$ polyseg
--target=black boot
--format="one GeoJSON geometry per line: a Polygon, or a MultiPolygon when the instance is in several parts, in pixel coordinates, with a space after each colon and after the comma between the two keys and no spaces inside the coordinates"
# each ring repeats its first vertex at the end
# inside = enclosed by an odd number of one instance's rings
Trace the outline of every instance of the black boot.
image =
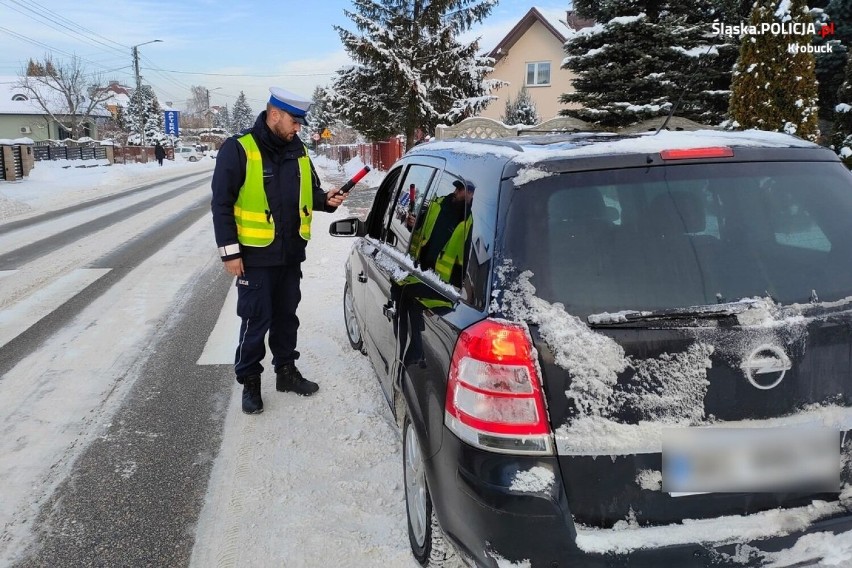
{"type": "Polygon", "coordinates": [[[258,414],[263,412],[263,402],[261,396],[261,379],[260,375],[251,375],[237,380],[243,385],[242,404],[242,412],[249,414],[258,414]]]}
{"type": "Polygon", "coordinates": [[[318,384],[304,378],[296,367],[294,363],[287,363],[280,367],[276,372],[276,390],[283,392],[294,392],[303,396],[309,396],[317,392],[319,388],[318,384]]]}

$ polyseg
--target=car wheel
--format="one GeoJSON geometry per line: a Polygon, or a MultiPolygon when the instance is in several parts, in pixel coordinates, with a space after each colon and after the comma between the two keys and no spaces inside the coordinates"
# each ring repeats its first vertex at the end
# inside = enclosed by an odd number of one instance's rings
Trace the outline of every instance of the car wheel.
{"type": "Polygon", "coordinates": [[[447,568],[461,565],[453,547],[446,539],[435,514],[425,475],[423,456],[414,430],[409,419],[406,415],[403,425],[403,445],[404,479],[409,540],[412,553],[419,564],[425,567],[436,567],[447,568]]]}
{"type": "Polygon", "coordinates": [[[196,162],[197,160],[198,159],[194,156],[191,156],[189,159],[190,162],[196,162]]]}
{"type": "Polygon", "coordinates": [[[353,349],[363,352],[363,339],[354,308],[354,300],[352,292],[348,282],[346,282],[344,290],[344,314],[347,337],[353,349]]]}

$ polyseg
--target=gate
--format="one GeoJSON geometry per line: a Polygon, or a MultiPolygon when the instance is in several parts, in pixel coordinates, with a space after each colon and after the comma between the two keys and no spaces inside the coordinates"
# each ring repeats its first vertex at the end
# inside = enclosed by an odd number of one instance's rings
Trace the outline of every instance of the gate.
{"type": "Polygon", "coordinates": [[[14,146],[0,146],[0,179],[7,181],[14,181],[23,179],[24,173],[21,145],[14,146]]]}

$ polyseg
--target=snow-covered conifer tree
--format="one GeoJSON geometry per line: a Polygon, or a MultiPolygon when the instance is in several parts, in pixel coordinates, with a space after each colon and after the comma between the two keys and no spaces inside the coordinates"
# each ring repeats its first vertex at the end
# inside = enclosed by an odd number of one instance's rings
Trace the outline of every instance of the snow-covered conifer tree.
{"type": "Polygon", "coordinates": [[[357,33],[335,25],[346,51],[357,64],[338,71],[329,94],[332,107],[342,120],[372,139],[380,140],[404,131],[408,145],[412,144],[416,127],[425,127],[431,131],[440,123],[452,124],[479,111],[495,98],[489,92],[501,82],[486,79],[486,74],[492,70],[493,60],[479,55],[478,39],[465,45],[457,37],[488,15],[496,4],[496,0],[353,0],[354,10],[344,12],[354,23],[357,33]]]}
{"type": "Polygon", "coordinates": [[[841,156],[848,165],[852,165],[852,58],[850,58],[845,69],[845,80],[841,85],[837,92],[836,99],[836,105],[834,109],[834,124],[833,133],[831,139],[833,147],[841,156]]]}
{"type": "Polygon", "coordinates": [[[149,144],[165,138],[163,131],[164,127],[163,113],[156,96],[150,85],[144,85],[139,89],[135,90],[129,101],[126,111],[126,120],[129,127],[130,134],[127,142],[134,144],[143,144],[142,134],[144,130],[144,143],[149,144]]]}
{"type": "Polygon", "coordinates": [[[316,133],[320,134],[327,128],[331,127],[337,120],[337,119],[329,104],[327,91],[324,87],[317,86],[314,91],[312,97],[313,103],[306,117],[310,131],[316,133]]]}
{"type": "Polygon", "coordinates": [[[239,133],[246,129],[250,128],[254,123],[256,118],[251,108],[247,102],[244,92],[240,90],[240,93],[234,104],[231,118],[232,120],[232,125],[231,129],[233,133],[239,133]]]}
{"type": "Polygon", "coordinates": [[[522,124],[525,125],[535,125],[540,121],[535,104],[525,87],[521,87],[519,91],[516,99],[507,98],[504,115],[500,118],[505,124],[510,125],[522,124]]]}
{"type": "Polygon", "coordinates": [[[852,0],[832,0],[824,10],[819,10],[810,5],[812,11],[817,13],[817,23],[822,24],[831,24],[833,28],[833,34],[815,38],[814,45],[831,45],[831,52],[816,54],[816,75],[819,85],[819,119],[834,120],[834,107],[838,104],[837,93],[845,77],[845,71],[848,55],[848,46],[852,45],[852,0]]]}
{"type": "MultiPolygon", "coordinates": [[[[735,127],[787,132],[814,141],[818,138],[818,90],[815,74],[814,54],[795,50],[791,46],[810,46],[812,36],[805,34],[799,35],[766,33],[747,36],[742,42],[740,54],[734,71],[730,109],[731,118],[735,127]]],[[[812,21],[803,0],[756,0],[749,23],[758,27],[763,23],[808,23],[812,21]]]]}
{"type": "Polygon", "coordinates": [[[214,127],[222,129],[226,131],[226,132],[230,132],[232,122],[229,109],[227,104],[219,109],[218,113],[214,117],[214,127]]]}
{"type": "Polygon", "coordinates": [[[572,33],[565,45],[567,56],[563,66],[578,75],[574,82],[575,92],[562,94],[561,103],[580,103],[581,108],[565,109],[560,113],[607,126],[620,127],[668,114],[676,101],[683,96],[676,114],[707,124],[719,124],[727,113],[730,79],[730,69],[737,55],[736,39],[713,33],[712,22],[739,23],[739,15],[744,11],[740,0],[699,0],[687,3],[667,0],[610,0],[606,2],[578,0],[573,4],[581,16],[595,19],[599,24],[572,33]]]}

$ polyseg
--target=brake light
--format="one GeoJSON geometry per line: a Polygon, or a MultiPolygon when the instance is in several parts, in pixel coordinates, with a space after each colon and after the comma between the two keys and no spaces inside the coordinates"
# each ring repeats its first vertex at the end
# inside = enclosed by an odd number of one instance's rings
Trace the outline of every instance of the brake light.
{"type": "Polygon", "coordinates": [[[663,160],[696,159],[701,158],[733,157],[733,150],[729,147],[706,147],[704,148],[674,149],[661,151],[660,154],[663,160]]]}
{"type": "Polygon", "coordinates": [[[450,366],[445,407],[445,424],[465,442],[487,450],[508,453],[553,454],[552,438],[539,377],[536,368],[533,350],[525,328],[520,325],[488,319],[480,322],[463,331],[458,339],[450,366]]]}

